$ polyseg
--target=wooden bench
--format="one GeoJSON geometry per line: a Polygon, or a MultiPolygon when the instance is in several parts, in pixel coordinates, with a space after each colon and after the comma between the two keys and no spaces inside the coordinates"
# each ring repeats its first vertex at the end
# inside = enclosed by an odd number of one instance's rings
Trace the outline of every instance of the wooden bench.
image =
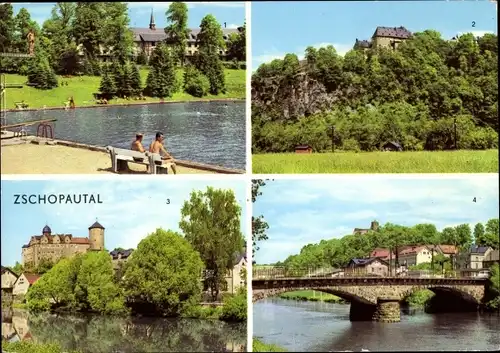
{"type": "Polygon", "coordinates": [[[112,170],[116,173],[121,170],[125,170],[127,167],[127,163],[134,163],[143,165],[147,166],[147,172],[150,174],[168,174],[168,168],[172,163],[162,164],[160,165],[155,163],[155,161],[161,161],[161,157],[159,154],[155,154],[147,152],[143,153],[136,151],[125,149],[117,148],[110,146],[106,147],[110,154],[112,165],[112,170]]]}

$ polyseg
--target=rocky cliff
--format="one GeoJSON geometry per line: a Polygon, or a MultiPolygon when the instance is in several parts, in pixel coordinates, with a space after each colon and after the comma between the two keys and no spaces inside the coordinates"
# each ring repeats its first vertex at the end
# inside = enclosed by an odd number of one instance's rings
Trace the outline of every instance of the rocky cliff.
{"type": "Polygon", "coordinates": [[[313,78],[305,72],[301,72],[290,79],[284,77],[256,78],[252,79],[252,114],[265,115],[269,114],[282,116],[282,119],[288,119],[310,115],[327,109],[331,109],[338,99],[337,92],[328,93],[324,85],[313,78]]]}

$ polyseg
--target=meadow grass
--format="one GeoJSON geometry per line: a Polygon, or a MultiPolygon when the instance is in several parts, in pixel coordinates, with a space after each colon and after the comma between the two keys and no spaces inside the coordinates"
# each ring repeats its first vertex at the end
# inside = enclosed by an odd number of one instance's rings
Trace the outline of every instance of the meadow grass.
{"type": "MultiPolygon", "coordinates": [[[[6,90],[6,105],[7,109],[15,109],[15,102],[23,101],[29,105],[29,108],[56,107],[64,107],[64,103],[73,95],[77,107],[84,106],[95,105],[93,94],[99,92],[101,77],[91,76],[76,76],[69,78],[58,76],[59,87],[49,90],[42,90],[27,86],[26,85],[22,88],[10,88],[6,90]],[[62,81],[68,83],[68,85],[61,85],[62,81]]],[[[183,92],[177,92],[170,98],[165,99],[166,102],[171,101],[198,101],[220,99],[245,99],[246,89],[245,81],[246,79],[246,70],[237,70],[225,69],[226,87],[227,92],[216,96],[210,95],[200,98],[195,97],[183,92]]],[[[160,98],[145,97],[147,100],[135,101],[137,100],[115,99],[109,101],[109,104],[124,104],[139,103],[160,102],[160,98]]],[[[15,74],[6,74],[6,84],[25,84],[28,77],[15,74]]],[[[140,72],[144,88],[148,73],[148,69],[142,68],[140,72]]],[[[183,70],[179,69],[176,74],[181,81],[183,78],[183,70]]]]}
{"type": "Polygon", "coordinates": [[[283,348],[277,345],[273,344],[267,344],[263,342],[256,338],[253,338],[252,352],[285,352],[287,351],[283,348]]]}
{"type": "Polygon", "coordinates": [[[287,173],[294,174],[321,173],[498,173],[498,149],[492,150],[474,150],[406,152],[363,152],[359,153],[349,152],[302,154],[289,153],[271,154],[256,154],[252,156],[253,173],[262,174],[283,174],[287,173]]]}

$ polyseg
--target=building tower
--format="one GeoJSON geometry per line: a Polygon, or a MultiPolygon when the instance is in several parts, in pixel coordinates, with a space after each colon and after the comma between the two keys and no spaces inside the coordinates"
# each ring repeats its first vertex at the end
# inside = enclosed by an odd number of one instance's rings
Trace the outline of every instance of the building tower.
{"type": "Polygon", "coordinates": [[[51,228],[47,225],[45,225],[42,231],[42,235],[46,236],[50,236],[51,234],[51,228]]]}
{"type": "Polygon", "coordinates": [[[156,30],[154,18],[153,11],[153,9],[152,9],[150,18],[150,22],[149,26],[150,30],[156,30]]]}
{"type": "Polygon", "coordinates": [[[104,232],[105,228],[96,220],[96,222],[89,227],[89,236],[90,250],[98,250],[96,251],[104,250],[104,232]]]}
{"type": "Polygon", "coordinates": [[[369,228],[373,231],[377,232],[379,227],[379,225],[378,221],[375,220],[371,222],[371,227],[369,228]]]}

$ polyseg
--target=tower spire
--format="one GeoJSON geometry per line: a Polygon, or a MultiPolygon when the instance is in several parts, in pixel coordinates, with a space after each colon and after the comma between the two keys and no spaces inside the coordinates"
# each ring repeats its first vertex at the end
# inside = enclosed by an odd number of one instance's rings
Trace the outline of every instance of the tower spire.
{"type": "Polygon", "coordinates": [[[155,30],[156,29],[155,27],[155,23],[154,18],[153,7],[151,10],[150,22],[149,27],[151,30],[155,30]]]}

